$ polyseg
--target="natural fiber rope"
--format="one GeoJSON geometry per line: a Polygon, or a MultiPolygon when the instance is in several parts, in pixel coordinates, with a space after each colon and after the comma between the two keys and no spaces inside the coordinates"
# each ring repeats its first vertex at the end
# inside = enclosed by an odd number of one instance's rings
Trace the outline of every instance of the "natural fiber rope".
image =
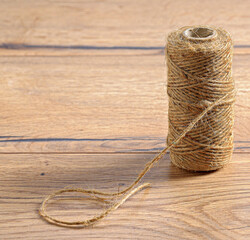
{"type": "MultiPolygon", "coordinates": [[[[169,98],[169,126],[167,142],[170,143],[184,130],[186,125],[205,108],[211,103],[229,93],[233,93],[235,88],[231,70],[232,58],[232,41],[230,36],[225,30],[217,28],[210,28],[206,26],[199,26],[195,27],[185,27],[169,34],[166,49],[166,57],[168,68],[168,79],[167,90],[169,98]]],[[[223,167],[231,158],[233,147],[233,135],[232,130],[234,121],[233,108],[234,99],[233,94],[229,94],[224,103],[214,107],[186,136],[182,138],[180,142],[171,148],[170,154],[172,162],[177,166],[188,170],[203,171],[208,171],[217,169],[223,167]]]]}
{"type": "Polygon", "coordinates": [[[132,184],[124,190],[114,193],[107,193],[94,190],[87,190],[76,188],[59,190],[45,198],[39,210],[40,215],[47,221],[53,224],[66,227],[86,227],[92,225],[106,216],[121,205],[132,195],[142,189],[151,185],[146,183],[134,188],[151,168],[157,162],[163,157],[169,149],[171,153],[171,159],[174,164],[185,169],[207,171],[216,169],[221,167],[230,159],[232,151],[233,104],[235,97],[235,91],[231,73],[232,47],[231,39],[228,33],[221,29],[214,28],[209,36],[204,36],[205,32],[198,30],[204,28],[211,29],[205,26],[197,26],[189,29],[187,27],[171,33],[168,37],[166,51],[166,58],[168,65],[168,84],[169,106],[169,129],[167,145],[152,161],[148,162],[143,170],[132,184]],[[81,221],[64,221],[48,215],[46,211],[46,207],[49,201],[55,197],[66,192],[74,192],[83,193],[98,201],[113,203],[110,207],[95,217],[81,221]],[[121,199],[116,201],[117,197],[121,199]]]}

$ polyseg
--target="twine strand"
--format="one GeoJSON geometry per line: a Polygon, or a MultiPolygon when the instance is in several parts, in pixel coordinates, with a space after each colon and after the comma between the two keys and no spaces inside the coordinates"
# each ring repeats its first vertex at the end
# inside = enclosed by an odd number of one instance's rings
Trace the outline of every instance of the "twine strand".
{"type": "Polygon", "coordinates": [[[135,181],[128,187],[124,190],[118,192],[112,193],[108,193],[95,190],[95,189],[91,190],[87,190],[79,188],[65,189],[60,190],[50,195],[44,199],[39,210],[39,214],[48,222],[59,226],[75,228],[76,227],[86,227],[91,225],[99,221],[108,215],[112,211],[116,210],[120,206],[129,198],[134,194],[142,189],[150,186],[150,183],[145,183],[141,185],[136,188],[134,188],[151,168],[152,168],[155,163],[162,159],[169,149],[180,141],[210,110],[216,105],[223,104],[228,96],[235,97],[230,93],[212,103],[191,122],[185,130],[181,133],[177,139],[167,146],[157,155],[151,161],[147,163],[144,169],[140,173],[135,181]],[[49,201],[57,196],[69,192],[75,192],[87,194],[95,200],[104,201],[108,199],[113,199],[115,197],[123,195],[120,200],[116,202],[109,208],[98,215],[86,220],[78,221],[64,221],[51,216],[47,214],[46,209],[49,201]],[[97,196],[105,196],[105,198],[97,196]]]}

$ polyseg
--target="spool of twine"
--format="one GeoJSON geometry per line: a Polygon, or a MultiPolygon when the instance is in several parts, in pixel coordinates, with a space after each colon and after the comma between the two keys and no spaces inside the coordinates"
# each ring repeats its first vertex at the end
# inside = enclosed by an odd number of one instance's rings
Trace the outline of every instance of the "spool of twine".
{"type": "Polygon", "coordinates": [[[169,144],[176,139],[178,135],[184,131],[186,127],[202,110],[207,108],[210,104],[228,94],[228,97],[210,111],[176,144],[171,148],[170,153],[171,160],[174,165],[188,170],[203,171],[215,170],[224,166],[231,159],[233,148],[233,128],[234,118],[233,107],[235,86],[232,76],[232,41],[230,36],[225,30],[218,28],[212,28],[204,26],[196,26],[194,27],[184,27],[177,31],[170,33],[167,39],[166,52],[166,58],[168,69],[168,76],[167,91],[169,99],[169,110],[168,114],[169,120],[169,124],[167,142],[169,144]]]}
{"type": "Polygon", "coordinates": [[[143,177],[153,166],[157,162],[170,150],[170,157],[174,165],[188,170],[201,171],[206,171],[215,170],[224,166],[230,160],[233,149],[233,135],[232,131],[234,119],[233,108],[235,97],[235,89],[231,71],[232,65],[232,41],[230,35],[223,29],[204,26],[195,26],[193,27],[185,27],[173,32],[168,35],[166,47],[166,60],[168,68],[168,76],[167,91],[169,98],[169,127],[167,141],[167,146],[147,164],[132,184],[122,191],[110,193],[98,191],[93,189],[88,190],[79,188],[62,189],[46,197],[42,203],[39,212],[42,217],[50,223],[66,227],[84,227],[92,225],[102,219],[121,205],[132,195],[138,191],[150,185],[148,182],[136,187],[143,177]],[[89,219],[78,221],[67,221],[51,216],[47,213],[46,208],[50,200],[66,192],[76,192],[86,194],[97,201],[109,203],[110,207],[104,210],[100,214],[89,219]]]}

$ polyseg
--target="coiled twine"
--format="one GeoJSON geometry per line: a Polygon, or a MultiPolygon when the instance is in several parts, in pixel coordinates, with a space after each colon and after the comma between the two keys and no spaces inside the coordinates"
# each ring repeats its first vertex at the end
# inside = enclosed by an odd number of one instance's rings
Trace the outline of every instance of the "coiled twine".
{"type": "Polygon", "coordinates": [[[166,58],[168,69],[168,74],[167,91],[169,99],[169,109],[168,113],[169,121],[167,144],[175,140],[185,129],[192,120],[202,111],[213,102],[228,94],[224,101],[217,105],[210,111],[199,121],[195,125],[181,140],[170,149],[170,157],[174,165],[188,170],[203,171],[215,170],[224,166],[231,158],[233,147],[233,134],[232,130],[234,121],[234,115],[233,108],[235,87],[232,75],[232,51],[233,47],[231,37],[225,30],[218,28],[212,28],[205,26],[195,26],[193,27],[185,27],[173,32],[168,35],[166,47],[166,58]]]}
{"type": "Polygon", "coordinates": [[[166,57],[168,68],[168,79],[167,90],[169,98],[169,130],[167,140],[167,146],[157,155],[152,160],[147,163],[136,179],[128,186],[123,191],[103,192],[93,189],[70,188],[58,190],[45,198],[39,210],[40,215],[48,222],[57,225],[65,227],[86,227],[99,221],[123,204],[128,198],[140,190],[151,185],[147,183],[137,186],[146,173],[170,150],[171,158],[172,162],[177,166],[188,170],[205,171],[214,170],[220,168],[231,159],[233,147],[233,137],[232,130],[234,118],[233,117],[233,105],[235,97],[234,83],[231,70],[232,60],[232,42],[229,34],[222,29],[203,26],[186,27],[174,32],[170,33],[167,39],[166,52],[166,57]],[[109,203],[110,207],[104,210],[98,215],[88,219],[72,221],[65,221],[59,218],[53,217],[46,211],[47,206],[50,200],[66,192],[75,192],[85,194],[97,201],[109,203]]]}

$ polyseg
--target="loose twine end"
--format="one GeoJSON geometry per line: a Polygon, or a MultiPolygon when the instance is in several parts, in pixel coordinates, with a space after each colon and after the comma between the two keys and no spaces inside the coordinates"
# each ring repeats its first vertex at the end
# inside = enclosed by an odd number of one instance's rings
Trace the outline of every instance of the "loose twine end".
{"type": "Polygon", "coordinates": [[[134,194],[139,191],[150,186],[150,183],[145,183],[135,188],[134,188],[141,180],[145,175],[153,166],[157,162],[162,158],[171,147],[179,142],[195,125],[199,121],[215,106],[220,104],[224,104],[232,101],[235,97],[235,92],[228,94],[212,103],[208,106],[200,113],[176,139],[169,144],[157,155],[151,161],[146,164],[144,169],[140,173],[134,182],[128,187],[124,190],[114,193],[107,193],[95,190],[87,190],[79,188],[63,189],[57,191],[46,197],[43,201],[39,210],[40,216],[44,218],[49,223],[64,227],[77,228],[86,227],[90,226],[99,221],[105,217],[111,212],[115,210],[119,207],[129,198],[134,194]],[[82,193],[90,196],[90,198],[103,202],[107,201],[110,202],[114,201],[110,207],[102,212],[98,215],[86,220],[78,221],[64,221],[60,219],[51,216],[47,213],[46,209],[49,201],[58,196],[64,193],[68,193],[73,192],[82,193]],[[120,196],[120,200],[116,201],[113,200],[120,196]]]}

